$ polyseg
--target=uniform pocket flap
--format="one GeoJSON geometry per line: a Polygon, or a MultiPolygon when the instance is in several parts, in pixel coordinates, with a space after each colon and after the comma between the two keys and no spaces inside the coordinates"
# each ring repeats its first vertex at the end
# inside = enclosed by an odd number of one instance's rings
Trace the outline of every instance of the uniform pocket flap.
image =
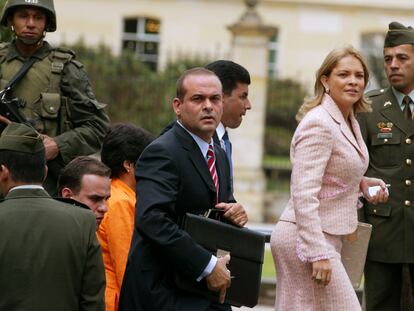
{"type": "Polygon", "coordinates": [[[375,215],[385,217],[389,217],[391,214],[391,209],[392,209],[391,205],[387,204],[380,204],[374,205],[372,204],[368,204],[364,206],[365,212],[367,214],[371,215],[375,215]]]}
{"type": "Polygon", "coordinates": [[[390,132],[388,133],[381,133],[373,134],[371,138],[371,145],[374,146],[387,145],[391,145],[400,144],[401,140],[401,136],[400,133],[390,132]]]}
{"type": "Polygon", "coordinates": [[[61,105],[60,94],[56,93],[41,93],[41,116],[45,118],[57,118],[59,110],[61,105]]]}

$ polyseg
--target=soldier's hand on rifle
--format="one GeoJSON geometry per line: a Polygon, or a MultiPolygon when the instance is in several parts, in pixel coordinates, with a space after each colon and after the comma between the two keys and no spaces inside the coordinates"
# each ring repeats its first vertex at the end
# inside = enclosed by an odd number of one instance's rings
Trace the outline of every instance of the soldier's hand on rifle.
{"type": "Polygon", "coordinates": [[[7,125],[11,123],[11,121],[7,118],[1,115],[0,116],[0,122],[5,124],[7,125]]]}
{"type": "Polygon", "coordinates": [[[47,135],[43,134],[42,136],[43,142],[45,149],[46,160],[48,161],[53,159],[57,157],[59,153],[59,149],[57,143],[54,141],[55,140],[47,135]]]}

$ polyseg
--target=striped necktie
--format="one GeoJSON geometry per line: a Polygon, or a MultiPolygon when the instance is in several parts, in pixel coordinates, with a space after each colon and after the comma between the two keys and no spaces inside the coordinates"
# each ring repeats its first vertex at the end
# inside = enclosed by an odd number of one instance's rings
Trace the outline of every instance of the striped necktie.
{"type": "Polygon", "coordinates": [[[216,202],[218,203],[219,188],[219,184],[218,177],[215,164],[215,156],[212,145],[209,145],[209,148],[207,154],[207,162],[210,173],[216,189],[216,202]]]}
{"type": "Polygon", "coordinates": [[[412,114],[410,106],[410,104],[412,101],[410,97],[409,96],[405,96],[403,99],[404,106],[403,111],[404,118],[408,120],[412,120],[412,114]]]}

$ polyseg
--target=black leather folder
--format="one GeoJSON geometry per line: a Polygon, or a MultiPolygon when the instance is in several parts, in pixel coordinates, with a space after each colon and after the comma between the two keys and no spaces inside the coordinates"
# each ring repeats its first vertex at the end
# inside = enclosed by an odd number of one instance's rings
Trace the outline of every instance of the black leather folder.
{"type": "MultiPolygon", "coordinates": [[[[240,228],[233,225],[205,217],[187,213],[182,223],[181,228],[187,232],[197,243],[215,255],[228,252],[231,258],[227,268],[231,271],[232,280],[231,285],[227,290],[225,302],[231,305],[240,307],[241,306],[254,307],[258,301],[264,255],[265,235],[259,232],[253,231],[246,228],[240,228]]],[[[189,279],[181,275],[177,275],[176,280],[178,287],[184,290],[207,296],[214,301],[218,301],[218,293],[214,292],[208,290],[205,279],[199,282],[189,279]]]]}

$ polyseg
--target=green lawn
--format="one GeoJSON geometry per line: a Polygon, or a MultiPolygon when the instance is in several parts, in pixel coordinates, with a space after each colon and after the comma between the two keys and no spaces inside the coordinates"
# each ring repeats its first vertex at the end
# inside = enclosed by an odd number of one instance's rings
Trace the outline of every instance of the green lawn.
{"type": "Polygon", "coordinates": [[[276,274],[274,266],[273,259],[270,249],[266,249],[265,251],[264,258],[264,262],[262,272],[262,277],[269,278],[275,278],[276,276],[276,274]]]}
{"type": "Polygon", "coordinates": [[[264,155],[263,162],[264,167],[280,169],[285,169],[289,170],[291,169],[291,165],[289,156],[278,156],[268,155],[264,155]]]}

